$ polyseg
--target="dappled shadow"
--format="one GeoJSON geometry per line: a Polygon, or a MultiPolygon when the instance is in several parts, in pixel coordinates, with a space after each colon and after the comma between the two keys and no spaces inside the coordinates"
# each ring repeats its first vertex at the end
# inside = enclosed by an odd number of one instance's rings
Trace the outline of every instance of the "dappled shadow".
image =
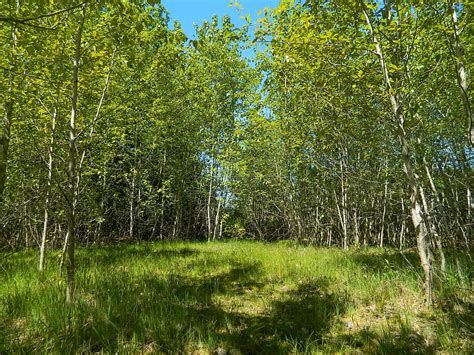
{"type": "MultiPolygon", "coordinates": [[[[471,346],[474,346],[474,298],[472,292],[466,297],[459,297],[453,289],[452,292],[445,292],[438,300],[437,307],[440,312],[441,310],[442,317],[439,317],[438,322],[438,330],[449,329],[451,333],[457,333],[459,337],[466,339],[470,342],[471,346]]],[[[465,291],[469,293],[466,289],[465,291]]]]}
{"type": "MultiPolygon", "coordinates": [[[[211,301],[211,297],[215,294],[239,294],[244,288],[257,287],[255,288],[263,287],[263,283],[256,281],[262,277],[258,262],[250,263],[231,262],[230,270],[212,274],[207,277],[196,277],[194,278],[177,273],[169,275],[166,281],[166,286],[177,299],[182,299],[179,295],[186,295],[186,297],[194,297],[199,299],[200,303],[204,301],[211,301]]],[[[142,280],[150,284],[157,282],[157,278],[147,277],[142,280]]],[[[199,263],[193,261],[192,266],[198,268],[199,263]]],[[[212,262],[209,266],[214,266],[212,262]]]]}
{"type": "Polygon", "coordinates": [[[14,277],[17,274],[23,272],[31,267],[32,260],[31,255],[28,251],[22,251],[18,252],[8,252],[0,253],[0,282],[6,279],[14,277]]]}
{"type": "MultiPolygon", "coordinates": [[[[9,337],[10,349],[22,351],[93,352],[128,352],[145,351],[179,353],[196,351],[203,339],[210,352],[219,349],[232,350],[247,354],[276,353],[287,353],[295,350],[304,351],[307,346],[319,343],[330,327],[336,316],[344,311],[345,297],[329,292],[330,280],[321,278],[311,283],[300,284],[296,290],[286,289],[277,300],[270,295],[266,307],[255,312],[248,310],[241,312],[235,308],[226,306],[218,302],[219,296],[238,297],[259,292],[265,286],[259,262],[239,262],[228,259],[220,270],[207,275],[193,277],[177,271],[169,275],[136,275],[126,271],[97,275],[93,281],[88,279],[85,286],[78,285],[77,300],[72,312],[65,306],[62,286],[39,289],[40,298],[52,302],[34,306],[39,318],[34,327],[34,333],[21,336],[11,327],[5,330],[15,338],[9,337]]],[[[28,291],[12,293],[6,303],[6,313],[13,319],[30,321],[31,312],[28,291]]],[[[188,255],[193,250],[175,254],[164,254],[171,257],[188,255]]]]}
{"type": "Polygon", "coordinates": [[[367,252],[363,250],[355,252],[351,255],[351,259],[360,265],[365,270],[371,272],[382,272],[394,269],[400,269],[407,270],[407,268],[414,268],[414,270],[418,270],[419,260],[418,254],[414,250],[404,251],[403,254],[399,251],[394,249],[390,249],[383,252],[367,252]]]}
{"type": "Polygon", "coordinates": [[[435,354],[435,344],[429,344],[424,337],[410,326],[401,322],[397,328],[388,328],[383,330],[380,334],[368,329],[363,329],[359,331],[340,335],[333,340],[333,347],[338,348],[346,348],[357,349],[364,353],[385,354],[435,354]]]}
{"type": "Polygon", "coordinates": [[[122,264],[131,260],[169,259],[178,258],[188,258],[196,255],[202,253],[202,251],[195,249],[186,247],[184,248],[166,248],[155,250],[152,245],[143,244],[138,247],[136,246],[113,246],[106,249],[100,248],[92,248],[88,249],[82,253],[78,253],[77,259],[80,264],[87,266],[94,264],[101,266],[105,266],[122,264]]]}
{"type": "MultiPolygon", "coordinates": [[[[456,343],[461,352],[465,352],[474,346],[474,301],[471,284],[472,267],[467,252],[445,249],[447,270],[445,274],[440,272],[437,264],[435,264],[434,295],[435,304],[430,311],[426,310],[417,314],[419,318],[433,326],[433,332],[430,344],[416,331],[409,326],[404,325],[400,326],[400,330],[391,331],[380,335],[366,331],[362,331],[357,334],[351,334],[347,340],[351,344],[371,344],[370,352],[389,353],[432,353],[441,342],[456,343]],[[458,261],[459,262],[459,270],[452,270],[458,261]],[[450,339],[446,339],[448,333],[450,339]]],[[[420,265],[420,261],[416,250],[412,249],[403,252],[387,249],[383,253],[362,251],[353,255],[352,259],[368,272],[386,274],[395,271],[400,275],[416,277],[421,290],[423,273],[420,265]]],[[[340,340],[344,343],[344,335],[340,340]]]]}
{"type": "MultiPolygon", "coordinates": [[[[457,349],[469,350],[468,340],[474,332],[474,306],[469,297],[460,298],[457,290],[438,298],[439,313],[426,312],[427,319],[420,320],[430,325],[430,332],[421,331],[418,323],[414,330],[408,323],[393,327],[394,316],[386,324],[369,325],[370,329],[349,328],[346,321],[349,315],[345,315],[348,304],[358,306],[342,289],[340,282],[322,277],[302,281],[298,284],[284,284],[284,279],[296,281],[294,277],[281,276],[276,272],[270,273],[267,266],[253,259],[219,253],[219,248],[201,250],[199,246],[169,245],[164,243],[159,246],[146,244],[79,250],[76,301],[72,310],[65,305],[63,277],[57,273],[46,273],[48,282],[41,283],[33,278],[26,278],[22,285],[11,276],[11,285],[0,300],[0,353],[56,352],[61,353],[87,352],[134,353],[140,352],[175,353],[216,353],[271,354],[320,351],[359,351],[374,353],[430,353],[436,348],[447,348],[441,343],[448,333],[459,340],[457,349]]],[[[405,278],[408,263],[417,265],[418,257],[415,251],[404,252],[408,262],[395,250],[380,251],[363,250],[349,253],[343,264],[341,256],[334,265],[366,270],[367,274],[388,273],[389,281],[396,280],[389,273],[394,270],[405,278]]],[[[31,262],[22,260],[24,254],[19,254],[20,266],[3,262],[7,270],[26,274],[35,269],[31,262]]]]}
{"type": "MultiPolygon", "coordinates": [[[[272,301],[264,312],[255,314],[241,313],[227,310],[214,302],[212,296],[216,294],[237,294],[244,289],[256,285],[257,289],[262,285],[251,280],[257,273],[256,264],[234,267],[229,272],[204,280],[192,280],[175,275],[169,278],[166,286],[175,302],[165,304],[173,311],[170,319],[176,320],[176,315],[183,315],[182,321],[168,323],[174,334],[179,334],[180,328],[175,324],[187,325],[183,328],[195,333],[200,338],[212,337],[221,349],[238,351],[247,354],[265,354],[287,353],[294,350],[305,351],[310,346],[320,344],[324,336],[332,325],[337,315],[344,313],[347,297],[332,293],[329,289],[329,280],[323,278],[311,283],[301,284],[297,290],[289,291],[283,295],[283,300],[272,301]]],[[[182,341],[173,342],[170,338],[163,338],[163,332],[157,332],[153,337],[154,341],[161,339],[160,343],[167,346],[161,350],[172,351],[184,351],[182,341]]],[[[146,283],[154,289],[164,287],[155,279],[147,279],[146,283]]]]}
{"type": "Polygon", "coordinates": [[[274,300],[269,306],[268,312],[254,316],[234,314],[235,327],[236,331],[227,332],[223,338],[230,347],[247,354],[258,354],[265,353],[269,354],[309,351],[312,346],[320,344],[335,320],[336,316],[344,313],[347,299],[346,295],[339,295],[332,293],[329,289],[329,280],[322,278],[310,283],[301,284],[297,290],[287,292],[283,300],[274,300]]]}

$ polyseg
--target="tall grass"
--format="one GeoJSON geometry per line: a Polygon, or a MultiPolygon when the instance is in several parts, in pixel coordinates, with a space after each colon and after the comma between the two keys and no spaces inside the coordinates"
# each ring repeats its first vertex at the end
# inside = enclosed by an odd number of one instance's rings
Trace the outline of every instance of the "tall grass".
{"type": "MultiPolygon", "coordinates": [[[[429,310],[424,307],[419,282],[419,271],[408,264],[417,265],[416,254],[407,252],[403,258],[396,250],[370,250],[346,251],[299,246],[286,243],[267,244],[254,242],[235,241],[208,243],[163,243],[122,245],[79,249],[77,256],[77,287],[75,305],[69,308],[65,303],[63,278],[58,269],[58,252],[49,252],[45,274],[41,278],[36,269],[36,251],[26,251],[13,254],[0,254],[0,353],[19,352],[179,352],[278,353],[358,350],[385,353],[397,352],[472,351],[472,301],[468,283],[461,287],[453,281],[442,285],[437,308],[429,310]]],[[[470,270],[465,259],[462,265],[466,274],[470,270]]]]}

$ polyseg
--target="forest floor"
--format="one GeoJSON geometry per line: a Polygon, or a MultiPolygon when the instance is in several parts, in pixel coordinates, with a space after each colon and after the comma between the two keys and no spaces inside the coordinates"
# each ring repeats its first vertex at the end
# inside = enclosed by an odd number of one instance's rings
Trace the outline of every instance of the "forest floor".
{"type": "MultiPolygon", "coordinates": [[[[41,278],[36,270],[38,253],[34,250],[0,254],[0,353],[37,352],[116,352],[248,354],[266,353],[358,351],[386,353],[471,352],[474,348],[474,304],[471,282],[468,276],[461,284],[453,278],[438,286],[436,306],[430,309],[424,307],[418,272],[412,265],[418,265],[416,253],[407,249],[403,257],[397,250],[366,249],[346,251],[295,245],[287,242],[274,244],[242,241],[205,243],[158,243],[119,245],[78,249],[76,302],[71,309],[66,306],[64,296],[64,278],[58,270],[59,251],[49,252],[45,275],[41,278]]],[[[464,271],[469,275],[469,265],[464,257],[464,271]]]]}

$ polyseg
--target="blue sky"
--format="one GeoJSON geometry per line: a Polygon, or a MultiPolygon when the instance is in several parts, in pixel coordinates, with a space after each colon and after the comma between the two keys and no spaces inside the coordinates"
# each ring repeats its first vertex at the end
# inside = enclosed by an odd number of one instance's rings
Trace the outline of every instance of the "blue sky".
{"type": "MultiPolygon", "coordinates": [[[[235,7],[228,7],[229,0],[162,0],[162,3],[170,13],[171,20],[179,20],[186,35],[190,38],[194,37],[194,30],[193,23],[201,24],[205,20],[210,20],[215,13],[221,17],[226,14],[230,15],[234,24],[239,25],[244,23],[235,7]]],[[[280,0],[239,0],[238,2],[243,6],[242,15],[250,14],[253,22],[257,19],[259,11],[266,7],[276,7],[280,0]]]]}

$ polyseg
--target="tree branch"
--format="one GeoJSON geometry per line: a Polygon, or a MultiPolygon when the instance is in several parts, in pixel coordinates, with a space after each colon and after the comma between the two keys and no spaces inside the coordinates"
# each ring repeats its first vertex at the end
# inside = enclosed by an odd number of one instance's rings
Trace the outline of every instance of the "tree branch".
{"type": "Polygon", "coordinates": [[[51,27],[47,27],[35,24],[30,23],[30,22],[45,18],[53,17],[63,13],[68,12],[81,7],[84,3],[85,2],[63,9],[52,12],[47,14],[43,14],[35,17],[20,19],[13,17],[4,16],[0,16],[0,22],[7,22],[26,25],[42,29],[53,29],[57,27],[56,25],[51,27]]]}

